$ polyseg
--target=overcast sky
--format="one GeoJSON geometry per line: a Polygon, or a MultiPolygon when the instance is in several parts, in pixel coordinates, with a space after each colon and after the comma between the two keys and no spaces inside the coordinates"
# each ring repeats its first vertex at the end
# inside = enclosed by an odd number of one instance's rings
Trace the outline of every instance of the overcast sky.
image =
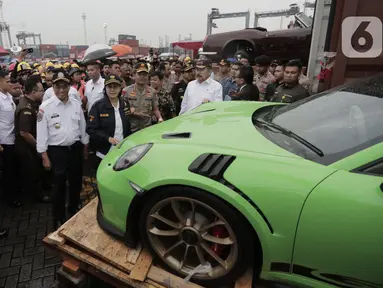
{"type": "MultiPolygon", "coordinates": [[[[160,36],[168,35],[171,42],[177,41],[179,33],[186,38],[190,32],[194,40],[203,40],[206,34],[207,15],[211,8],[218,8],[220,13],[241,12],[250,10],[251,14],[250,25],[253,26],[253,12],[283,9],[288,9],[290,4],[294,3],[303,4],[305,0],[290,1],[286,0],[236,0],[232,1],[214,0],[196,0],[192,1],[170,0],[156,1],[150,0],[142,1],[120,0],[67,0],[63,1],[51,0],[4,0],[3,8],[5,21],[11,26],[12,38],[15,42],[15,34],[19,31],[41,33],[43,44],[85,44],[83,24],[81,15],[84,11],[87,16],[87,24],[88,44],[99,43],[104,43],[104,33],[103,24],[107,22],[107,38],[117,38],[117,34],[129,34],[136,35],[138,40],[143,39],[145,43],[154,46],[158,46],[160,36]]],[[[213,30],[214,33],[236,30],[244,28],[245,18],[235,18],[233,19],[221,19],[216,21],[218,28],[213,30]]],[[[281,18],[260,19],[260,25],[270,30],[279,29],[281,24],[281,18]]],[[[285,18],[283,22],[285,28],[290,18],[285,18]]]]}

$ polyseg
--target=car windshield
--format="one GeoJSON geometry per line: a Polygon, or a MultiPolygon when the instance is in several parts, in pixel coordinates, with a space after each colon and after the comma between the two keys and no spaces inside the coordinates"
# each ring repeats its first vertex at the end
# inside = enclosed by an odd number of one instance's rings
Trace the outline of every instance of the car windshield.
{"type": "Polygon", "coordinates": [[[256,126],[267,138],[283,148],[303,157],[326,165],[330,164],[378,143],[383,140],[383,73],[377,77],[370,78],[323,93],[315,95],[304,100],[285,106],[269,106],[254,113],[253,121],[256,126]],[[257,125],[257,119],[263,119],[263,125],[257,125]]]}

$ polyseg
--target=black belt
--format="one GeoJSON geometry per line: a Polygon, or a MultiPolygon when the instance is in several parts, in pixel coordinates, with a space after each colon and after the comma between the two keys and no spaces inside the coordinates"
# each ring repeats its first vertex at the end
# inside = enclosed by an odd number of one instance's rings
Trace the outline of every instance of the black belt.
{"type": "Polygon", "coordinates": [[[82,145],[81,141],[76,141],[74,144],[66,146],[58,145],[49,145],[48,148],[66,149],[70,150],[76,148],[77,148],[81,145],[82,145]]]}

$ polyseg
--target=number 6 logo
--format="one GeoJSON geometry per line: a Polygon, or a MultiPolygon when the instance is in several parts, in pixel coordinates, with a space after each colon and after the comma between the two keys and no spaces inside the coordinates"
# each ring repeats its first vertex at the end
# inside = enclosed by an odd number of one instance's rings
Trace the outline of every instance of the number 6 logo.
{"type": "Polygon", "coordinates": [[[383,42],[382,37],[383,39],[383,23],[379,18],[375,17],[346,17],[342,23],[342,51],[345,56],[349,58],[376,58],[380,56],[382,52],[383,42]]]}

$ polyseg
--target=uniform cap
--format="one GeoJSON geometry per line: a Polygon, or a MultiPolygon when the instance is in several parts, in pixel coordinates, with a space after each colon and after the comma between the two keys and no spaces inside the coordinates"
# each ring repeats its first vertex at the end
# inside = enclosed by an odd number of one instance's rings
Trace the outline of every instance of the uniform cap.
{"type": "Polygon", "coordinates": [[[122,80],[119,76],[111,75],[105,78],[104,86],[108,86],[110,84],[115,83],[119,85],[122,85],[122,80]]]}
{"type": "Polygon", "coordinates": [[[75,67],[73,67],[69,70],[68,74],[69,72],[69,76],[73,76],[76,72],[80,72],[80,69],[75,67]]]}
{"type": "Polygon", "coordinates": [[[187,63],[183,66],[182,70],[183,72],[187,72],[194,69],[195,68],[191,63],[187,63]]]}
{"type": "Polygon", "coordinates": [[[69,83],[71,82],[70,77],[65,71],[66,70],[60,69],[58,69],[54,71],[54,74],[52,79],[52,83],[55,83],[59,81],[63,81],[69,83]]]}
{"type": "Polygon", "coordinates": [[[135,68],[136,72],[137,73],[141,72],[145,72],[148,73],[149,71],[148,65],[145,63],[141,62],[141,63],[136,64],[135,68]]]}
{"type": "Polygon", "coordinates": [[[209,59],[205,59],[203,60],[198,60],[196,67],[196,68],[201,69],[208,68],[212,68],[212,63],[209,59]]]}

